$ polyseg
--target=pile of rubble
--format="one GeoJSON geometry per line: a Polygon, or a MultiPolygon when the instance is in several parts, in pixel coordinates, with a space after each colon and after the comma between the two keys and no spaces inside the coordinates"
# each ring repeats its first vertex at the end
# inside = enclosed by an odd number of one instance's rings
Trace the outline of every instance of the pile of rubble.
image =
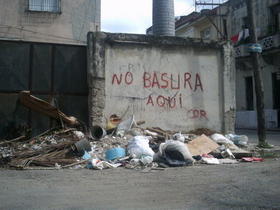
{"type": "Polygon", "coordinates": [[[74,117],[66,115],[49,103],[31,95],[29,91],[22,91],[19,95],[19,99],[20,103],[32,110],[48,116],[59,121],[63,130],[52,129],[32,138],[21,136],[15,139],[7,141],[6,140],[0,141],[0,166],[21,169],[40,169],[83,168],[95,169],[114,168],[122,166],[126,168],[139,168],[148,167],[151,169],[157,169],[167,167],[185,166],[196,164],[233,164],[241,161],[262,161],[262,158],[251,158],[252,154],[244,149],[248,143],[248,137],[231,134],[224,136],[208,129],[202,128],[187,132],[175,132],[163,130],[159,128],[146,128],[140,127],[146,122],[142,121],[136,122],[133,115],[124,121],[116,115],[112,115],[108,120],[106,128],[97,125],[92,128],[90,132],[84,133],[77,128],[82,124],[74,117]]]}
{"type": "Polygon", "coordinates": [[[21,137],[13,140],[0,142],[0,166],[21,169],[46,168],[50,169],[73,168],[81,168],[98,169],[122,167],[129,168],[143,168],[158,169],[167,167],[186,166],[196,164],[234,164],[243,161],[262,161],[262,159],[250,157],[252,154],[245,150],[249,139],[245,136],[240,136],[232,134],[224,136],[208,129],[198,129],[194,131],[186,132],[178,132],[166,131],[159,128],[143,128],[143,122],[137,123],[132,115],[129,119],[122,121],[120,119],[116,122],[113,120],[109,121],[106,129],[99,126],[94,126],[90,132],[86,134],[74,128],[55,130],[50,130],[38,136],[28,139],[21,137]]]}

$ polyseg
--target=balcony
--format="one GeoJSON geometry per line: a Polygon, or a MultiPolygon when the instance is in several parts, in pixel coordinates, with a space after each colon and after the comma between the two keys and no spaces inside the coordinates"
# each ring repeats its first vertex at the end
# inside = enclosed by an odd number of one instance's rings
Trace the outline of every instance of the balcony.
{"type": "MultiPolygon", "coordinates": [[[[259,42],[262,46],[263,51],[269,50],[273,49],[278,48],[280,47],[280,34],[276,34],[276,35],[266,37],[260,40],[259,42]]],[[[247,49],[248,48],[247,44],[243,44],[234,48],[235,52],[235,56],[236,58],[241,57],[249,56],[250,54],[247,49]]]]}

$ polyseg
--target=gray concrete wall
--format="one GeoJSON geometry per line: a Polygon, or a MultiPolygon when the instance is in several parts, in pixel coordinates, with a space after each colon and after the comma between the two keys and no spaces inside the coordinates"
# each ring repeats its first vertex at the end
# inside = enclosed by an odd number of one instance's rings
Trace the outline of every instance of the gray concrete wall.
{"type": "Polygon", "coordinates": [[[114,114],[127,117],[134,114],[136,119],[146,121],[145,126],[152,126],[175,130],[189,130],[204,127],[216,130],[228,132],[234,130],[235,102],[235,80],[234,65],[231,45],[222,46],[217,43],[204,43],[200,40],[169,37],[162,37],[138,35],[98,33],[89,33],[88,48],[88,78],[90,90],[89,99],[91,124],[104,124],[107,118],[114,114]]]}
{"type": "Polygon", "coordinates": [[[100,30],[100,24],[101,0],[61,0],[61,13],[39,12],[34,12],[28,11],[28,0],[14,0],[10,1],[6,0],[0,0],[0,39],[7,39],[53,43],[82,44],[86,45],[86,36],[88,31],[96,31],[100,30]]]}

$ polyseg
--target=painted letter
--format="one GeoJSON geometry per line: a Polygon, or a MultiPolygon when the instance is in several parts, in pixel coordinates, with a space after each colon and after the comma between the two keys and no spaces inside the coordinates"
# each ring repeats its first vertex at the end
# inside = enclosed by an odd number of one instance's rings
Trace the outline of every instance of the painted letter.
{"type": "Polygon", "coordinates": [[[119,86],[122,80],[122,74],[119,75],[119,79],[118,76],[115,74],[113,74],[112,80],[112,84],[114,84],[116,80],[116,82],[119,86]]]}
{"type": "Polygon", "coordinates": [[[187,85],[186,84],[188,83],[190,89],[192,90],[192,86],[190,81],[191,77],[191,74],[189,73],[185,73],[184,76],[184,88],[188,88],[186,87],[187,85]]]}
{"type": "Polygon", "coordinates": [[[159,83],[156,72],[154,72],[153,77],[152,87],[157,86],[159,89],[160,87],[159,83]]]}
{"type": "Polygon", "coordinates": [[[179,95],[179,100],[180,108],[182,108],[182,94],[179,95]]]}
{"type": "Polygon", "coordinates": [[[143,76],[143,80],[144,88],[148,88],[151,87],[151,82],[150,78],[151,80],[151,76],[148,72],[144,72],[143,76]]]}
{"type": "Polygon", "coordinates": [[[201,91],[203,91],[203,88],[202,83],[200,77],[200,76],[197,72],[196,77],[195,86],[194,91],[196,91],[198,86],[199,88],[200,86],[201,91]]]}
{"type": "Polygon", "coordinates": [[[134,65],[132,64],[128,64],[128,70],[130,71],[134,70],[134,65]]]}
{"type": "Polygon", "coordinates": [[[157,104],[159,107],[163,107],[165,104],[165,98],[164,97],[160,95],[160,96],[157,97],[157,104]]]}
{"type": "Polygon", "coordinates": [[[167,78],[168,80],[167,75],[167,73],[163,73],[162,75],[161,73],[161,81],[165,83],[165,85],[161,85],[161,88],[168,88],[168,84],[169,85],[167,78]]]}
{"type": "Polygon", "coordinates": [[[171,108],[175,108],[176,106],[176,98],[174,97],[171,98],[170,96],[168,99],[170,109],[171,108]]]}
{"type": "Polygon", "coordinates": [[[152,95],[149,95],[148,101],[147,101],[146,105],[152,104],[150,105],[154,106],[153,99],[152,100],[152,95]]]}
{"type": "Polygon", "coordinates": [[[180,74],[178,74],[177,85],[177,87],[174,87],[173,84],[174,83],[177,81],[173,80],[173,76],[171,73],[171,89],[180,89],[180,74]]]}
{"type": "Polygon", "coordinates": [[[208,119],[207,114],[205,110],[200,110],[200,117],[203,118],[208,119]]]}
{"type": "Polygon", "coordinates": [[[128,85],[132,84],[133,80],[133,74],[131,72],[127,72],[125,76],[125,83],[128,85]]]}

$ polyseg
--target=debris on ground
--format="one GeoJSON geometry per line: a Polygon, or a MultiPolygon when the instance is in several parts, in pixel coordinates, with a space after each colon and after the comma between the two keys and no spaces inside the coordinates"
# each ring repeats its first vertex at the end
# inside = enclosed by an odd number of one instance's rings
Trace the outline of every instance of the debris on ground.
{"type": "Polygon", "coordinates": [[[187,145],[177,140],[169,140],[165,142],[167,143],[161,143],[159,147],[159,151],[155,154],[154,159],[155,161],[172,167],[179,166],[194,165],[192,164],[196,161],[192,158],[192,154],[189,151],[187,145]]]}
{"type": "Polygon", "coordinates": [[[199,129],[192,130],[186,133],[191,134],[193,134],[199,136],[205,134],[203,135],[210,136],[212,135],[217,132],[207,128],[197,128],[199,129]]]}
{"type": "Polygon", "coordinates": [[[216,165],[220,164],[219,160],[211,155],[205,154],[203,155],[202,156],[202,160],[201,158],[202,163],[205,163],[211,165],[216,165]]]}
{"type": "Polygon", "coordinates": [[[263,158],[251,157],[243,157],[241,160],[244,162],[261,162],[265,160],[263,158]]]}
{"type": "Polygon", "coordinates": [[[58,120],[64,121],[66,123],[70,125],[77,125],[79,124],[78,120],[74,117],[72,116],[68,116],[60,111],[60,110],[49,103],[30,94],[30,91],[21,91],[19,94],[19,99],[20,103],[34,111],[44,114],[58,120]]]}
{"type": "Polygon", "coordinates": [[[204,134],[194,139],[188,143],[188,147],[190,151],[193,156],[205,154],[207,154],[213,151],[219,147],[219,145],[211,139],[205,135],[204,134]]]}
{"type": "Polygon", "coordinates": [[[136,122],[133,115],[125,119],[121,118],[114,114],[107,121],[107,126],[103,127],[99,125],[92,126],[90,132],[86,133],[77,127],[73,127],[74,121],[79,122],[74,118],[68,117],[48,103],[39,99],[35,98],[28,93],[23,92],[21,96],[22,102],[30,108],[61,120],[66,124],[59,129],[51,129],[37,136],[30,138],[23,136],[13,139],[0,141],[0,166],[19,169],[52,169],[54,170],[67,168],[74,169],[84,168],[102,170],[108,168],[124,167],[128,169],[140,169],[144,171],[157,170],[164,170],[163,168],[170,167],[187,166],[197,164],[207,164],[211,165],[226,164],[235,164],[242,161],[251,162],[257,162],[263,160],[254,157],[246,149],[248,142],[248,137],[233,134],[223,135],[214,131],[205,128],[201,128],[188,132],[163,130],[157,127],[143,127],[144,121],[140,121],[136,122]]]}
{"type": "Polygon", "coordinates": [[[248,144],[248,137],[245,135],[244,135],[228,134],[226,135],[225,136],[225,137],[232,141],[235,145],[242,147],[246,147],[248,144]]]}

